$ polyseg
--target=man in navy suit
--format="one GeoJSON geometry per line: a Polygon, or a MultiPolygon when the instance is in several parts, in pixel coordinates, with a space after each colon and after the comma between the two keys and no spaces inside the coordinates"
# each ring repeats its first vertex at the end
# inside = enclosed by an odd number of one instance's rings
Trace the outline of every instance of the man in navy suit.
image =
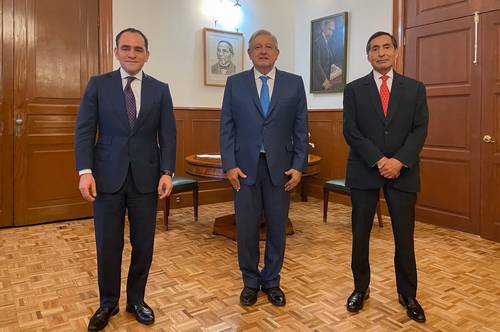
{"type": "Polygon", "coordinates": [[[397,54],[397,43],[393,36],[385,32],[377,32],[369,38],[366,48],[367,56],[374,70],[367,75],[348,84],[344,91],[344,120],[343,133],[350,148],[347,164],[346,184],[351,190],[353,243],[352,248],[352,270],[354,278],[354,291],[347,300],[347,309],[352,312],[358,312],[363,306],[363,302],[369,295],[370,270],[369,261],[369,239],[381,187],[384,191],[384,196],[387,203],[395,240],[395,261],[396,280],[399,302],[405,307],[410,318],[419,322],[425,322],[424,311],[416,299],[417,277],[413,235],[414,231],[416,194],[419,190],[419,155],[427,135],[428,117],[425,86],[420,82],[397,74],[393,69],[397,54]]]}
{"type": "Polygon", "coordinates": [[[94,214],[100,306],[90,320],[88,328],[90,332],[103,329],[111,316],[117,314],[120,294],[122,252],[124,244],[124,227],[125,213],[127,209],[130,228],[130,240],[132,247],[131,260],[127,282],[127,311],[133,313],[138,321],[144,324],[154,323],[154,312],[144,301],[144,294],[152,258],[156,219],[157,199],[167,197],[172,189],[172,176],[175,164],[176,140],[176,129],[171,96],[167,85],[143,73],[142,68],[149,57],[148,40],[140,30],[129,28],[120,32],[116,37],[115,56],[122,67],[118,70],[91,78],[83,95],[77,119],[75,151],[77,169],[80,175],[79,189],[84,199],[93,202],[94,214]]]}
{"type": "Polygon", "coordinates": [[[223,168],[234,189],[237,232],[238,259],[243,278],[244,287],[240,297],[241,305],[252,305],[256,302],[258,291],[262,288],[271,303],[277,306],[283,306],[286,302],[285,295],[280,287],[280,272],[283,264],[285,248],[286,230],[290,200],[290,191],[297,186],[307,166],[308,150],[307,107],[304,86],[301,77],[274,68],[279,52],[276,37],[266,30],[259,30],[252,35],[249,41],[248,54],[254,65],[253,69],[231,76],[227,80],[221,113],[220,140],[223,168]],[[259,271],[259,229],[262,210],[266,219],[267,234],[265,256],[263,269],[259,271]]]}

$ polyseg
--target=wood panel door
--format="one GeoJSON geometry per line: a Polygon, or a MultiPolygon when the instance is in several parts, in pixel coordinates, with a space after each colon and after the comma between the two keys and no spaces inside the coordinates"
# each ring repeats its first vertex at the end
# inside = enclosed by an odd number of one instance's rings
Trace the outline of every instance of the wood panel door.
{"type": "Polygon", "coordinates": [[[482,69],[483,67],[482,80],[482,126],[481,135],[483,140],[481,148],[481,196],[482,200],[481,205],[481,222],[480,233],[482,237],[500,242],[500,63],[500,11],[493,12],[480,15],[480,24],[482,33],[480,38],[482,69]]]}
{"type": "Polygon", "coordinates": [[[480,135],[481,107],[481,64],[473,64],[474,29],[473,16],[407,29],[404,71],[406,75],[413,77],[425,83],[427,90],[430,117],[428,136],[421,155],[421,187],[417,207],[417,220],[474,233],[479,233],[480,203],[480,151],[482,144],[480,135]]]}
{"type": "Polygon", "coordinates": [[[11,122],[12,116],[13,82],[12,78],[13,72],[13,51],[12,47],[13,33],[13,0],[0,0],[0,99],[0,227],[13,225],[13,181],[12,177],[13,167],[13,148],[12,127],[11,122]]]}
{"type": "Polygon", "coordinates": [[[74,138],[74,128],[80,97],[90,76],[99,72],[98,0],[79,0],[75,1],[59,0],[15,0],[14,5],[15,20],[14,31],[14,128],[14,225],[21,225],[91,216],[91,206],[82,200],[78,191],[78,177],[75,170],[73,146],[74,138]]]}
{"type": "Polygon", "coordinates": [[[481,12],[491,11],[500,9],[500,1],[496,0],[405,0],[404,7],[406,8],[405,12],[406,28],[439,22],[447,20],[469,16],[476,11],[481,12]]]}

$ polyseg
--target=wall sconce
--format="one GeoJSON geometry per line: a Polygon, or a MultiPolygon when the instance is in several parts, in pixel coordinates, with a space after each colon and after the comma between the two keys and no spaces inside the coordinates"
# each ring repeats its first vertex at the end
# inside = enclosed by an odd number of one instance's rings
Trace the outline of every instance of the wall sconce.
{"type": "Polygon", "coordinates": [[[205,0],[204,5],[204,11],[207,17],[213,21],[215,28],[221,28],[230,30],[234,30],[238,31],[241,22],[242,14],[242,6],[239,0],[205,0]]]}

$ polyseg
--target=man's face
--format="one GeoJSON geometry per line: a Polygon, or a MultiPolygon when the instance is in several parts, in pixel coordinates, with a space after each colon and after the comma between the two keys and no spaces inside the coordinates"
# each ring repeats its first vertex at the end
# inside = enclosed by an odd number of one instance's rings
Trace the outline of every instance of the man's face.
{"type": "Polygon", "coordinates": [[[397,50],[392,44],[390,36],[386,35],[382,35],[375,38],[370,42],[370,46],[368,54],[368,59],[372,66],[374,70],[382,74],[386,74],[394,66],[395,60],[398,54],[397,50]]]}
{"type": "Polygon", "coordinates": [[[217,47],[217,57],[218,61],[221,66],[227,66],[231,60],[232,59],[232,55],[231,51],[229,47],[226,43],[219,43],[217,47]]]}
{"type": "Polygon", "coordinates": [[[332,35],[335,28],[335,24],[334,21],[329,21],[328,24],[327,22],[323,28],[323,32],[326,38],[329,39],[332,35]]]}
{"type": "Polygon", "coordinates": [[[279,51],[273,41],[271,36],[262,34],[256,37],[254,41],[253,48],[248,50],[248,54],[256,69],[263,74],[267,74],[274,66],[279,54],[279,51]]]}
{"type": "Polygon", "coordinates": [[[115,48],[114,53],[116,58],[120,63],[121,66],[128,74],[133,75],[137,74],[142,68],[149,58],[149,51],[146,50],[145,46],[145,42],[141,35],[137,33],[129,32],[124,32],[120,37],[117,48],[115,48]]]}

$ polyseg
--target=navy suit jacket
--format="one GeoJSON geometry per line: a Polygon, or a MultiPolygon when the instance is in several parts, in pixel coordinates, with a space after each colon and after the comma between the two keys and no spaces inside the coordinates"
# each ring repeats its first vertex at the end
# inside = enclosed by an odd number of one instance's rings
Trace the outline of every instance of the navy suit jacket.
{"type": "Polygon", "coordinates": [[[129,126],[120,72],[119,70],[91,78],[81,99],[80,110],[77,117],[75,151],[77,170],[91,169],[96,182],[97,192],[114,193],[120,189],[126,178],[130,167],[137,190],[143,193],[156,192],[161,170],[170,170],[174,172],[176,152],[176,129],[171,96],[167,85],[145,74],[143,76],[141,91],[141,107],[133,131],[129,126]],[[98,131],[98,138],[96,143],[96,135],[98,131]]]}
{"type": "Polygon", "coordinates": [[[227,79],[221,113],[220,132],[220,147],[223,169],[226,171],[232,168],[238,167],[247,175],[247,179],[239,179],[244,184],[251,185],[255,183],[260,151],[262,144],[265,148],[267,162],[272,183],[276,186],[283,185],[289,178],[283,173],[291,168],[304,172],[307,168],[308,154],[308,138],[307,105],[302,77],[276,69],[275,80],[267,117],[263,115],[255,80],[253,69],[231,76],[227,79]]]}
{"type": "Polygon", "coordinates": [[[394,72],[388,109],[387,117],[384,116],[378,88],[371,73],[346,85],[344,92],[344,121],[343,130],[344,136],[350,148],[347,164],[346,185],[351,188],[364,189],[374,189],[382,187],[387,181],[396,189],[409,192],[418,192],[420,187],[419,170],[419,154],[423,146],[427,135],[428,113],[425,88],[422,83],[394,72]],[[376,163],[384,156],[390,158],[394,157],[405,165],[401,170],[400,175],[397,179],[389,180],[380,175],[376,163]]]}

